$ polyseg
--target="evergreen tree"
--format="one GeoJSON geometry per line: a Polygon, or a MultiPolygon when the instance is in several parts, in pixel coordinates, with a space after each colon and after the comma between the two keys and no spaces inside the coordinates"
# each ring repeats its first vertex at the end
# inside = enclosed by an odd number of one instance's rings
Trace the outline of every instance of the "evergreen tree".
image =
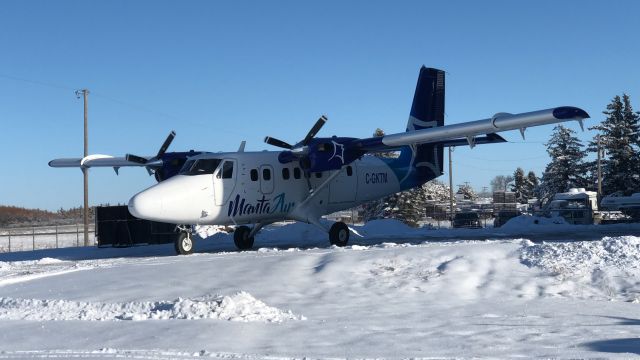
{"type": "MultiPolygon", "coordinates": [[[[599,131],[601,147],[605,150],[605,157],[602,161],[603,187],[603,193],[608,194],[621,190],[628,194],[640,190],[640,181],[638,177],[640,166],[640,154],[638,150],[640,145],[639,124],[640,116],[633,109],[628,94],[623,94],[622,99],[619,95],[614,97],[603,113],[607,117],[600,124],[591,128],[599,131]]],[[[589,143],[589,151],[597,152],[597,139],[589,143]]],[[[595,178],[595,162],[589,165],[592,174],[591,178],[595,178]]]]}
{"type": "Polygon", "coordinates": [[[531,199],[536,197],[536,193],[538,189],[539,185],[539,181],[538,178],[533,171],[529,171],[527,175],[526,182],[526,188],[527,200],[531,199]]]}
{"type": "Polygon", "coordinates": [[[424,219],[425,215],[426,196],[421,186],[391,195],[384,199],[385,201],[385,206],[384,213],[386,218],[393,218],[399,220],[412,227],[418,227],[420,221],[424,219]]]}
{"type": "Polygon", "coordinates": [[[425,218],[427,202],[432,201],[444,203],[449,201],[449,187],[436,180],[432,180],[418,187],[403,191],[389,196],[383,199],[384,205],[384,218],[393,218],[401,221],[410,226],[415,227],[419,226],[419,222],[425,218]]]}
{"type": "Polygon", "coordinates": [[[584,159],[585,155],[581,141],[575,135],[575,131],[558,124],[555,128],[550,140],[547,144],[547,152],[551,158],[551,162],[546,167],[542,177],[541,194],[541,200],[546,201],[550,200],[556,192],[567,192],[571,187],[580,187],[584,186],[584,176],[578,171],[584,167],[584,159]]]}
{"type": "Polygon", "coordinates": [[[528,191],[527,180],[525,177],[524,170],[519,167],[515,171],[513,177],[514,179],[514,183],[511,187],[511,191],[515,193],[516,200],[520,203],[526,203],[529,197],[528,191]]]}

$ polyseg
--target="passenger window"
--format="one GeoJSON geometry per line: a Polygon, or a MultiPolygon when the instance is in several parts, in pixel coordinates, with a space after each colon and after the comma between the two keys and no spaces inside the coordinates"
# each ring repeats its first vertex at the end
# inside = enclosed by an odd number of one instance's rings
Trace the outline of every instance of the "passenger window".
{"type": "Polygon", "coordinates": [[[322,176],[322,172],[316,172],[315,175],[316,178],[321,178],[322,176]]]}
{"type": "Polygon", "coordinates": [[[222,178],[225,179],[229,179],[233,177],[233,162],[231,161],[227,161],[225,162],[224,162],[222,170],[222,178]]]}
{"type": "Polygon", "coordinates": [[[290,176],[290,173],[288,168],[283,168],[282,171],[282,176],[284,180],[288,180],[290,176]]]}
{"type": "Polygon", "coordinates": [[[300,179],[301,177],[301,173],[300,168],[296,167],[294,169],[294,178],[296,179],[300,179]]]}
{"type": "Polygon", "coordinates": [[[269,181],[270,179],[271,181],[271,174],[270,169],[264,167],[262,177],[263,175],[263,180],[269,181]]]}
{"type": "Polygon", "coordinates": [[[252,169],[250,172],[250,177],[252,181],[257,181],[258,179],[258,170],[256,169],[252,169]]]}
{"type": "Polygon", "coordinates": [[[347,166],[346,172],[347,170],[347,176],[351,176],[353,175],[353,171],[351,166],[347,166]]]}

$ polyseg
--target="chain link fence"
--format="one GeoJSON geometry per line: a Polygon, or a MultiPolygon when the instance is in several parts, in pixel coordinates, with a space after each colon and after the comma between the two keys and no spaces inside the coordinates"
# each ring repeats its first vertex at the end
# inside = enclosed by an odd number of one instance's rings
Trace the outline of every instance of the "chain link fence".
{"type": "MultiPolygon", "coordinates": [[[[36,226],[28,227],[0,228],[0,252],[30,251],[34,250],[84,246],[84,224],[73,224],[71,225],[36,226]]],[[[96,243],[95,232],[95,224],[90,224],[88,228],[89,236],[89,242],[92,246],[96,243]]]]}

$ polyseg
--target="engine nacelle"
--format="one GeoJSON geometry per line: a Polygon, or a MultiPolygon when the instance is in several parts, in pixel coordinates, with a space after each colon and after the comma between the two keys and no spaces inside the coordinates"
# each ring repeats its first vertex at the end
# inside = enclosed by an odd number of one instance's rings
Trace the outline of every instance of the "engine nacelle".
{"type": "Polygon", "coordinates": [[[197,151],[191,150],[188,152],[168,152],[163,155],[161,159],[162,161],[162,166],[156,169],[154,174],[156,181],[160,182],[168,179],[178,174],[188,157],[198,155],[204,153],[201,151],[197,151]]]}
{"type": "Polygon", "coordinates": [[[298,160],[302,169],[309,172],[320,172],[334,170],[338,170],[362,156],[365,151],[355,150],[347,145],[357,138],[339,137],[333,137],[331,138],[314,138],[307,146],[305,153],[300,154],[290,151],[283,151],[279,156],[279,160],[282,164],[298,160]]]}

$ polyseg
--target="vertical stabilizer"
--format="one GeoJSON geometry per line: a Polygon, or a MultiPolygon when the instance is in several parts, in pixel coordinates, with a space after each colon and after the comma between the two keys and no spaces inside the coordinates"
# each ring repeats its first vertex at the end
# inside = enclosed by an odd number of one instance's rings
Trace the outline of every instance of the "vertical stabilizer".
{"type": "MultiPolygon", "coordinates": [[[[417,83],[406,131],[413,131],[421,129],[444,126],[445,86],[445,73],[441,70],[422,66],[417,83]]],[[[401,187],[405,189],[417,186],[442,175],[443,161],[443,144],[426,144],[424,145],[416,145],[405,148],[401,152],[400,158],[404,164],[409,164],[406,175],[401,179],[401,187]]]]}
{"type": "Polygon", "coordinates": [[[435,127],[444,125],[445,75],[444,71],[423,66],[420,70],[409,118],[407,126],[407,131],[435,127]]]}

